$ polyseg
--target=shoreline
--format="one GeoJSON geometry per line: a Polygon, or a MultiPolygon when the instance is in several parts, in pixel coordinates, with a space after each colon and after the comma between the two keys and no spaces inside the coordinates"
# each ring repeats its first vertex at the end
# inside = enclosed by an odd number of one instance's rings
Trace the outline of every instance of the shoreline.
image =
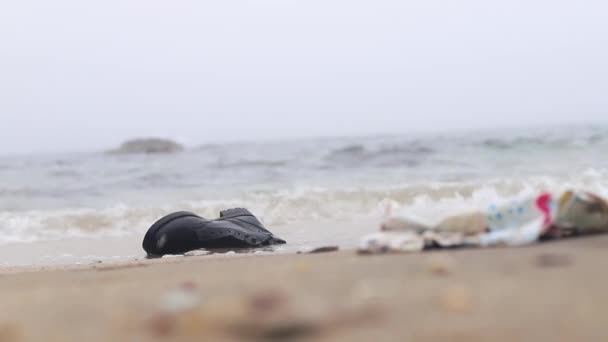
{"type": "MultiPolygon", "coordinates": [[[[146,254],[142,247],[142,241],[145,231],[117,237],[83,238],[68,238],[60,240],[8,243],[0,246],[0,274],[3,268],[38,267],[59,267],[73,265],[95,265],[99,263],[136,262],[146,258],[146,254]]],[[[353,249],[357,247],[360,237],[377,230],[379,218],[367,218],[351,222],[343,222],[331,220],[307,221],[274,225],[269,227],[272,232],[283,239],[287,240],[287,244],[270,246],[260,249],[252,249],[246,256],[294,254],[303,249],[334,245],[339,246],[343,249],[353,249]],[[336,230],[337,226],[345,229],[336,230]]],[[[182,256],[166,256],[172,259],[182,256]]],[[[233,250],[236,254],[240,254],[238,250],[233,250]]],[[[231,248],[225,251],[230,252],[231,248]]]]}
{"type": "Polygon", "coordinates": [[[358,255],[352,250],[321,254],[290,254],[218,257],[197,256],[70,267],[63,266],[0,273],[0,299],[4,309],[0,314],[0,337],[4,341],[56,340],[60,341],[155,340],[189,341],[194,340],[268,340],[276,334],[286,334],[284,340],[301,339],[351,341],[424,341],[603,340],[608,338],[603,319],[608,312],[608,299],[604,294],[608,281],[602,270],[608,236],[602,235],[515,248],[467,249],[407,254],[375,255],[358,255]]]}

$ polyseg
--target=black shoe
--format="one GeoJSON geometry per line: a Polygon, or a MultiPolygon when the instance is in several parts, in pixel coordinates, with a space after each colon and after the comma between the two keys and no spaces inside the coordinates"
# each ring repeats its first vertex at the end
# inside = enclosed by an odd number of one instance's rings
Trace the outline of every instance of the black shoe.
{"type": "Polygon", "coordinates": [[[143,241],[143,249],[151,256],[160,256],[168,254],[183,254],[189,251],[203,248],[208,249],[243,248],[252,248],[287,243],[283,240],[278,238],[268,231],[254,215],[246,209],[239,208],[222,211],[219,218],[214,220],[208,220],[190,212],[177,212],[166,216],[158,221],[148,230],[143,241]]]}

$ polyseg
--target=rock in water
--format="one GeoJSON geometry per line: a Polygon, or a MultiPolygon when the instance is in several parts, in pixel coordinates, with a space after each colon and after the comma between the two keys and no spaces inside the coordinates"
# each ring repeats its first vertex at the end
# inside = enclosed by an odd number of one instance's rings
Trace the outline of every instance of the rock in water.
{"type": "Polygon", "coordinates": [[[156,138],[145,138],[143,139],[137,139],[126,141],[117,149],[110,151],[113,154],[168,154],[181,152],[184,150],[184,146],[174,141],[166,139],[156,138]]]}

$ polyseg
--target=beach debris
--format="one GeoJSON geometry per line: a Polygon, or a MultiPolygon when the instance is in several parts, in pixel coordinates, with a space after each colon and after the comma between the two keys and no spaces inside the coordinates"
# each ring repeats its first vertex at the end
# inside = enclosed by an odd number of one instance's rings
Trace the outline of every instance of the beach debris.
{"type": "Polygon", "coordinates": [[[559,233],[562,235],[569,235],[588,234],[606,232],[608,229],[608,202],[604,199],[592,193],[584,192],[567,191],[559,200],[559,210],[555,219],[555,225],[560,228],[559,233]]]}
{"type": "Polygon", "coordinates": [[[572,265],[573,261],[572,257],[566,254],[547,253],[541,254],[536,257],[535,262],[537,266],[547,268],[551,268],[566,267],[572,265]]]}
{"type": "Polygon", "coordinates": [[[169,255],[157,256],[159,257],[155,256],[149,257],[151,259],[161,258],[166,259],[181,258],[185,256],[184,254],[177,254],[173,255],[167,254],[169,255]]]}
{"type": "Polygon", "coordinates": [[[417,217],[403,216],[387,216],[386,220],[381,224],[380,231],[424,231],[429,229],[432,225],[422,219],[417,217]]]}
{"type": "Polygon", "coordinates": [[[440,297],[440,303],[442,308],[447,311],[451,313],[458,314],[463,314],[470,313],[473,308],[472,294],[466,287],[462,286],[452,286],[443,291],[440,297]]]}
{"type": "Polygon", "coordinates": [[[305,247],[301,248],[298,252],[298,254],[316,254],[327,253],[336,252],[340,250],[339,246],[324,246],[320,247],[305,247]]]}
{"type": "Polygon", "coordinates": [[[424,250],[438,248],[508,246],[519,246],[531,244],[540,241],[576,235],[608,232],[608,204],[603,198],[587,192],[577,191],[567,191],[558,198],[550,193],[543,193],[537,196],[504,204],[492,204],[485,210],[471,211],[447,217],[435,224],[411,215],[393,216],[386,219],[380,226],[380,232],[370,234],[360,239],[359,254],[371,254],[395,252],[416,252],[424,250]]]}
{"type": "Polygon", "coordinates": [[[416,233],[404,231],[406,232],[383,232],[371,234],[363,238],[360,244],[359,253],[364,254],[376,254],[394,252],[414,252],[423,250],[425,246],[424,239],[416,233]]]}
{"type": "Polygon", "coordinates": [[[262,248],[286,243],[287,242],[277,237],[265,228],[261,222],[248,210],[244,208],[234,208],[221,211],[218,218],[211,220],[206,219],[194,213],[186,211],[174,212],[159,219],[149,228],[144,237],[142,246],[148,255],[182,255],[193,250],[204,249],[216,251],[225,250],[230,250],[226,255],[235,254],[235,250],[241,251],[254,248],[262,248]]]}
{"type": "Polygon", "coordinates": [[[211,254],[211,251],[206,250],[202,249],[197,249],[199,250],[195,250],[184,253],[184,256],[188,257],[199,256],[205,256],[211,254]]]}

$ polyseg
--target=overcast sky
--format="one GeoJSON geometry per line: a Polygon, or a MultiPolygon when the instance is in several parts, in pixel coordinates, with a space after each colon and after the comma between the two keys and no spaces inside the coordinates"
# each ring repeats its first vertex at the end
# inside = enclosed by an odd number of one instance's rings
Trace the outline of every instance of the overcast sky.
{"type": "Polygon", "coordinates": [[[129,137],[158,135],[174,138],[188,144],[217,141],[438,130],[544,123],[608,121],[608,4],[604,1],[519,0],[499,1],[475,0],[296,0],[224,0],[220,1],[148,0],[19,0],[0,3],[0,153],[94,149],[110,147],[129,137]]]}

